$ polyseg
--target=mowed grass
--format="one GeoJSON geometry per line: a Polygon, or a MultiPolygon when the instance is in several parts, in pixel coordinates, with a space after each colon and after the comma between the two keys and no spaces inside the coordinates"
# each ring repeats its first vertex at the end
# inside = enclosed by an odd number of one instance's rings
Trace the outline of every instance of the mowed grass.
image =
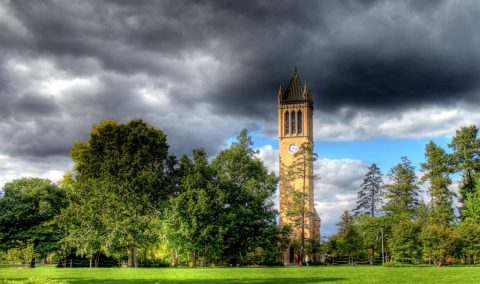
{"type": "Polygon", "coordinates": [[[214,283],[271,283],[275,284],[288,283],[450,283],[480,283],[480,267],[383,267],[377,266],[373,267],[365,266],[348,267],[344,266],[329,266],[327,267],[291,267],[285,268],[281,267],[257,268],[198,268],[194,269],[182,268],[141,268],[137,269],[121,268],[52,268],[42,267],[31,269],[24,269],[4,268],[0,269],[0,283],[8,283],[8,280],[23,281],[34,278],[33,283],[42,283],[42,280],[56,280],[62,283],[98,283],[105,284],[110,283],[114,284],[127,283],[170,283],[174,284],[193,283],[209,284],[214,283]]]}

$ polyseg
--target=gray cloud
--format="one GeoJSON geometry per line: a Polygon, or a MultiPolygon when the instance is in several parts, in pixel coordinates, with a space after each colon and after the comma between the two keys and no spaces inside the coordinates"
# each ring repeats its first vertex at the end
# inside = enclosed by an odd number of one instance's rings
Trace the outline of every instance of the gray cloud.
{"type": "Polygon", "coordinates": [[[66,156],[73,141],[87,138],[90,126],[102,119],[111,118],[123,121],[135,117],[143,117],[166,131],[174,154],[189,153],[191,148],[203,145],[212,155],[223,146],[223,141],[245,126],[274,137],[276,132],[276,92],[280,82],[285,86],[296,64],[302,77],[308,82],[315,96],[318,139],[350,139],[389,135],[385,129],[393,125],[396,135],[444,134],[457,124],[459,118],[452,116],[446,128],[436,131],[422,127],[413,128],[407,121],[413,108],[423,113],[436,109],[443,113],[469,105],[473,108],[478,105],[480,65],[480,45],[476,27],[480,26],[480,8],[475,1],[347,1],[274,1],[209,2],[199,1],[67,1],[5,1],[0,4],[0,119],[0,140],[4,154],[47,157],[54,155],[66,156]],[[382,117],[384,129],[379,126],[372,129],[365,128],[365,122],[370,123],[382,117]],[[399,122],[405,125],[404,131],[397,127],[399,122]]]}

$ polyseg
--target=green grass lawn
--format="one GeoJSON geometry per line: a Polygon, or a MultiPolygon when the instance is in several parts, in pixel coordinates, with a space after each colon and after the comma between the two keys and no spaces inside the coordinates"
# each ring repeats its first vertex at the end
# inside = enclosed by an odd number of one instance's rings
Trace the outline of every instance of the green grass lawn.
{"type": "Polygon", "coordinates": [[[431,283],[480,283],[480,267],[382,267],[378,266],[374,267],[362,266],[353,267],[339,266],[328,266],[330,267],[250,268],[199,268],[195,269],[179,268],[142,268],[138,269],[118,268],[52,268],[42,267],[31,269],[0,268],[0,283],[42,283],[99,283],[103,284],[110,283],[114,284],[127,283],[170,283],[174,284],[193,283],[209,284],[214,283],[270,283],[274,284],[289,283],[431,283]],[[56,280],[57,282],[44,280],[56,280]]]}

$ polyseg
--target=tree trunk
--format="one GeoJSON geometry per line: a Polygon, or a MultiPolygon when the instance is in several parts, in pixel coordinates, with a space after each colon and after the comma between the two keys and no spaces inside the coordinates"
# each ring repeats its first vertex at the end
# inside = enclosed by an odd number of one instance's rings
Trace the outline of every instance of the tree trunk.
{"type": "Polygon", "coordinates": [[[100,253],[98,253],[95,260],[95,267],[97,267],[98,269],[99,263],[100,253]]]}
{"type": "Polygon", "coordinates": [[[128,247],[128,267],[132,267],[134,268],[138,267],[137,259],[136,254],[136,248],[131,242],[128,247]]]}
{"type": "Polygon", "coordinates": [[[90,257],[89,260],[89,268],[92,268],[93,267],[92,263],[93,265],[93,257],[90,257]]]}
{"type": "Polygon", "coordinates": [[[177,265],[177,261],[178,255],[177,257],[177,252],[175,249],[172,253],[172,255],[171,266],[174,267],[177,265]]]}
{"type": "Polygon", "coordinates": [[[374,263],[375,252],[375,248],[374,245],[371,245],[371,255],[369,263],[370,261],[370,265],[373,265],[374,263]]]}

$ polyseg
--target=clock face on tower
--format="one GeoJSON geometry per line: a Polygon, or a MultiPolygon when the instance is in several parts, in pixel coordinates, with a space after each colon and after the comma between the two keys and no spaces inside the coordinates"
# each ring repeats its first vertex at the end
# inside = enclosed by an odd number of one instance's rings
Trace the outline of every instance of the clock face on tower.
{"type": "Polygon", "coordinates": [[[292,153],[296,153],[298,150],[298,146],[295,144],[290,144],[288,148],[288,150],[292,153]]]}

